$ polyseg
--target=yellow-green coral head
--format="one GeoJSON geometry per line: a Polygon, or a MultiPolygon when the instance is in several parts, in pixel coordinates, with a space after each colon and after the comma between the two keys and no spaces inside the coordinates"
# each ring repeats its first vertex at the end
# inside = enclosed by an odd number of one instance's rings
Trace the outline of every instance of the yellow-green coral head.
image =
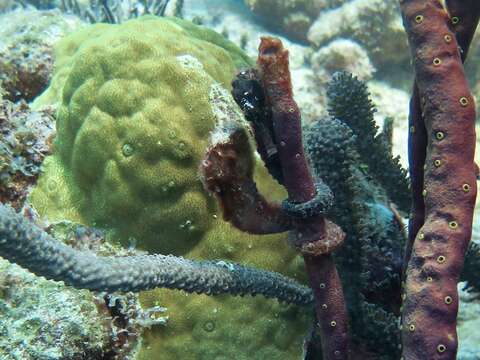
{"type": "Polygon", "coordinates": [[[232,78],[239,67],[252,65],[250,60],[234,45],[212,31],[178,19],[162,18],[148,16],[118,25],[99,24],[86,28],[64,39],[57,48],[57,71],[50,89],[36,103],[47,102],[54,98],[60,99],[55,146],[57,162],[69,175],[69,190],[80,194],[77,204],[81,215],[88,223],[114,229],[122,239],[136,238],[140,247],[156,252],[182,254],[191,249],[211,226],[215,204],[204,192],[198,177],[197,169],[208,144],[210,134],[218,120],[211,88],[221,87],[229,89],[232,78]]]}

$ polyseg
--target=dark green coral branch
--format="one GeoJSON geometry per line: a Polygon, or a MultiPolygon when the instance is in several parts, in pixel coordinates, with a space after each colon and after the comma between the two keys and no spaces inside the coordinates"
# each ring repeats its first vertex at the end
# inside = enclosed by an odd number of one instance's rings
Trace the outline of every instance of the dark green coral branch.
{"type": "Polygon", "coordinates": [[[37,275],[51,280],[60,281],[75,288],[109,292],[122,291],[141,291],[160,287],[212,295],[227,293],[233,295],[262,295],[268,298],[275,298],[283,302],[301,305],[309,305],[313,300],[311,289],[277,273],[257,269],[223,261],[195,261],[173,256],[155,255],[145,255],[122,257],[98,257],[93,253],[74,249],[58,241],[17,213],[11,207],[1,204],[0,209],[0,256],[25,268],[37,275]]]}
{"type": "Polygon", "coordinates": [[[383,134],[377,134],[378,128],[375,123],[374,116],[376,110],[372,102],[366,85],[361,81],[348,72],[338,72],[332,78],[327,91],[329,112],[332,117],[341,120],[350,127],[356,136],[357,149],[363,161],[369,168],[369,173],[383,186],[394,203],[403,211],[408,212],[411,204],[406,170],[401,167],[398,156],[393,158],[388,145],[384,140],[383,134]]]}
{"type": "Polygon", "coordinates": [[[467,253],[465,259],[464,267],[459,281],[465,281],[466,283],[464,289],[475,294],[476,297],[480,298],[480,276],[479,278],[480,270],[480,247],[477,243],[471,242],[467,253]]]}
{"type": "Polygon", "coordinates": [[[338,119],[325,118],[304,126],[304,142],[314,171],[331,189],[335,197],[335,204],[330,211],[329,216],[346,231],[345,245],[335,254],[341,278],[350,285],[345,288],[348,309],[351,320],[351,331],[353,344],[361,344],[362,349],[367,349],[382,359],[396,359],[400,358],[399,345],[398,318],[400,302],[401,270],[402,251],[405,239],[394,213],[389,207],[390,199],[377,181],[371,181],[371,174],[364,168],[357,150],[357,139],[351,128],[338,119]]]}

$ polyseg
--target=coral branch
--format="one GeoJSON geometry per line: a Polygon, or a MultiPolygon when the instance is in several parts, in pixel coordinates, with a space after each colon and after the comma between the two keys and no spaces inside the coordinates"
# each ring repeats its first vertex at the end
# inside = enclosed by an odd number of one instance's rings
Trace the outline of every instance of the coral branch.
{"type": "Polygon", "coordinates": [[[405,359],[454,359],[457,351],[456,319],[458,304],[457,284],[471,235],[473,212],[476,194],[476,168],[473,160],[475,144],[475,107],[464,73],[455,35],[449,28],[449,17],[439,0],[418,1],[404,0],[401,4],[404,25],[408,34],[414,60],[417,83],[428,138],[424,175],[425,223],[416,236],[407,270],[405,299],[403,309],[403,352],[405,359]]]}
{"type": "Polygon", "coordinates": [[[274,298],[284,302],[300,305],[309,305],[313,300],[311,290],[293,280],[276,273],[261,270],[223,261],[195,261],[173,256],[153,255],[146,255],[122,257],[98,257],[93,253],[76,250],[56,240],[17,213],[10,207],[0,204],[0,256],[25,268],[37,275],[51,280],[62,281],[75,288],[109,292],[122,291],[141,291],[161,287],[211,295],[222,294],[241,295],[262,295],[268,298],[274,298]]]}
{"type": "Polygon", "coordinates": [[[335,73],[327,89],[328,100],[328,111],[331,116],[342,121],[348,125],[356,136],[357,148],[364,164],[368,165],[369,172],[385,189],[392,200],[400,210],[407,212],[411,202],[406,174],[406,170],[401,167],[399,157],[393,157],[388,146],[385,142],[382,134],[377,134],[378,128],[374,119],[375,108],[372,102],[366,85],[352,74],[343,71],[335,73]]]}
{"type": "MultiPolygon", "coordinates": [[[[288,52],[284,49],[280,40],[271,38],[262,38],[259,50],[258,64],[267,104],[271,110],[275,142],[278,146],[278,156],[283,174],[284,184],[289,196],[288,202],[298,204],[310,201],[316,194],[316,188],[305,157],[303,148],[300,111],[293,97],[288,61],[288,52]]],[[[294,244],[303,250],[307,272],[315,297],[316,311],[320,329],[323,356],[324,360],[335,359],[348,359],[347,312],[342,287],[331,253],[332,248],[327,248],[327,252],[314,251],[324,247],[327,240],[335,239],[336,247],[343,242],[344,235],[337,225],[327,221],[322,215],[316,215],[298,223],[291,235],[295,237],[294,244]],[[318,256],[311,256],[312,252],[318,256]]]]}

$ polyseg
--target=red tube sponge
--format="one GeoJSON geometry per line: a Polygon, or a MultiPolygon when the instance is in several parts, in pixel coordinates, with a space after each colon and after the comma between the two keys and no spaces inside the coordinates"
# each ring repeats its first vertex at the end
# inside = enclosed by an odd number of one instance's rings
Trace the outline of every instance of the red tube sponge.
{"type": "Polygon", "coordinates": [[[475,136],[475,106],[464,73],[463,67],[454,32],[449,27],[450,17],[439,0],[420,1],[402,0],[401,5],[403,18],[413,55],[418,89],[427,136],[427,149],[425,161],[423,197],[425,202],[425,220],[415,239],[407,271],[403,310],[403,355],[405,359],[455,359],[458,344],[456,330],[456,319],[458,308],[457,284],[467,248],[471,237],[472,222],[476,193],[476,168],[474,162],[475,136]]]}

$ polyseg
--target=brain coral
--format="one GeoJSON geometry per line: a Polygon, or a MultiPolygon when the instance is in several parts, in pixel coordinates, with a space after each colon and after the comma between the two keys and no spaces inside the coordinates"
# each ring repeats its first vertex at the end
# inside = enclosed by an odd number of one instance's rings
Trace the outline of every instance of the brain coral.
{"type": "MultiPolygon", "coordinates": [[[[276,271],[304,280],[302,260],[286,245],[285,235],[255,236],[241,233],[222,220],[217,204],[202,188],[198,174],[198,167],[204,155],[212,130],[224,117],[241,116],[229,93],[230,83],[237,69],[243,66],[251,66],[251,61],[236,47],[214,32],[178,19],[145,17],[118,25],[97,24],[84,29],[64,39],[57,48],[56,72],[50,87],[36,102],[36,106],[58,102],[57,132],[54,155],[46,160],[43,174],[30,199],[40,214],[53,220],[66,218],[112,230],[114,235],[125,243],[135,237],[138,247],[152,252],[171,253],[197,259],[225,259],[276,271]]],[[[168,308],[169,321],[166,327],[154,327],[146,332],[137,359],[301,359],[303,339],[313,320],[309,311],[258,297],[236,298],[228,296],[209,297],[166,290],[154,290],[141,295],[144,306],[162,305],[168,308]]],[[[286,195],[260,165],[255,175],[259,188],[277,201],[286,195]]]]}

